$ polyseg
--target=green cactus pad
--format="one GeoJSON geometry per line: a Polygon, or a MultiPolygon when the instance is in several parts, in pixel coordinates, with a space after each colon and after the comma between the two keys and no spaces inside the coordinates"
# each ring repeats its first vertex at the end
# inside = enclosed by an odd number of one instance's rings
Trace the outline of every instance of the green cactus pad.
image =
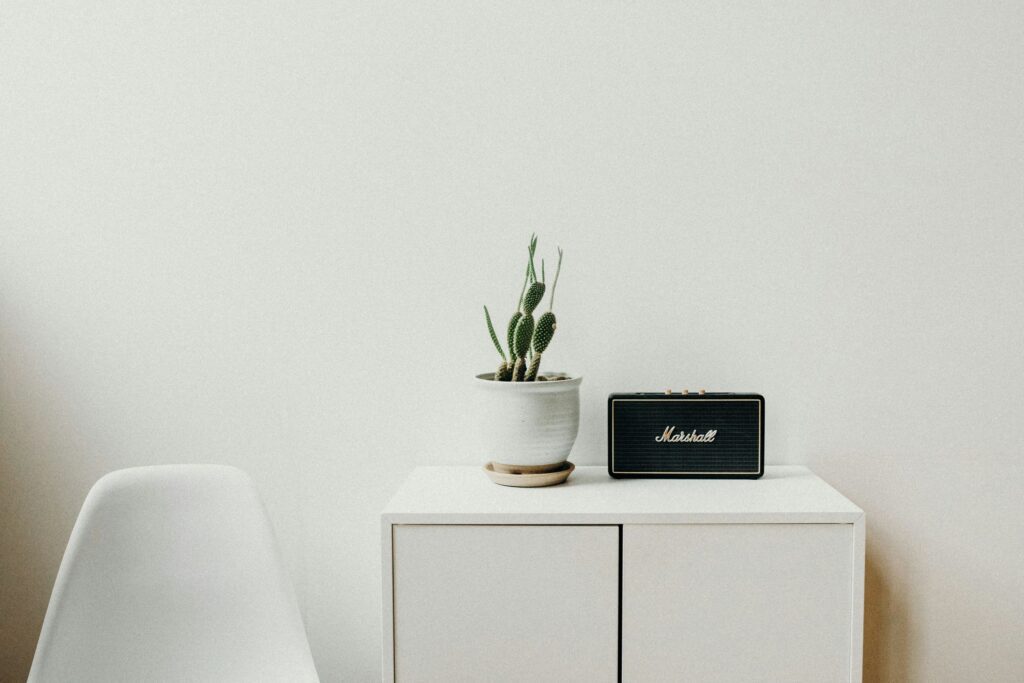
{"type": "Polygon", "coordinates": [[[511,379],[514,382],[523,381],[525,375],[526,367],[524,358],[520,357],[516,361],[513,367],[511,379]]]}
{"type": "Polygon", "coordinates": [[[535,326],[535,323],[532,315],[526,314],[521,316],[516,326],[514,337],[514,347],[517,357],[523,358],[529,350],[535,326]]]}
{"type": "Polygon", "coordinates": [[[553,336],[557,326],[555,315],[550,311],[544,313],[538,320],[535,329],[532,341],[533,351],[538,354],[545,352],[553,336]]]}
{"type": "Polygon", "coordinates": [[[540,302],[544,294],[546,286],[543,282],[537,281],[530,286],[523,298],[522,311],[525,314],[531,314],[540,302]]]}
{"type": "Polygon", "coordinates": [[[512,376],[512,366],[505,362],[502,362],[494,376],[494,381],[510,381],[512,376]]]}
{"type": "Polygon", "coordinates": [[[515,349],[514,338],[515,330],[519,320],[523,315],[517,311],[511,318],[508,325],[506,337],[510,355],[510,364],[517,356],[515,349]]]}
{"type": "Polygon", "coordinates": [[[536,381],[542,356],[538,353],[535,353],[524,377],[524,381],[536,381]]]}

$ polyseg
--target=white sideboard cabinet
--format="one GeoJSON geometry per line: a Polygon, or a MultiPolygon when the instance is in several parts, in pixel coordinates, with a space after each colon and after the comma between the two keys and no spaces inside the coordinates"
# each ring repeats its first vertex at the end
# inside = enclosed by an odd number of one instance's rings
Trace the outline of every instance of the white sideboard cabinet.
{"type": "Polygon", "coordinates": [[[860,509],[804,467],[769,467],[761,480],[612,480],[602,467],[579,467],[565,485],[541,489],[515,489],[493,485],[479,467],[425,467],[414,470],[382,514],[384,680],[401,682],[519,681],[528,682],[772,681],[861,682],[865,521],[860,509]]]}

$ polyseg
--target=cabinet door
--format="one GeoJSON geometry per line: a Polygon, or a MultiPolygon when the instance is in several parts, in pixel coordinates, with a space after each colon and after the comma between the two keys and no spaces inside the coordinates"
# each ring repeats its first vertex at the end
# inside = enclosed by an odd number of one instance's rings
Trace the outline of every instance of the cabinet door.
{"type": "Polygon", "coordinates": [[[617,672],[618,528],[614,526],[482,526],[428,525],[393,527],[394,638],[396,681],[539,681],[616,681],[617,672]]]}
{"type": "Polygon", "coordinates": [[[710,524],[706,525],[627,525],[623,527],[623,638],[622,649],[623,680],[638,683],[653,681],[710,681],[726,683],[755,681],[820,683],[851,680],[854,531],[850,524],[710,524]]]}

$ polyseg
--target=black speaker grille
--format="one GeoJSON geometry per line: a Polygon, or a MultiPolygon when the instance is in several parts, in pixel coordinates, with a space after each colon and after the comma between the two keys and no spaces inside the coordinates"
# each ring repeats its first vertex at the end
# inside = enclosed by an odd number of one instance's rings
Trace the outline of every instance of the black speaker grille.
{"type": "Polygon", "coordinates": [[[763,472],[763,398],[758,395],[731,395],[727,397],[686,396],[640,397],[633,395],[613,395],[609,400],[609,470],[613,475],[720,476],[760,476],[763,472]],[[704,435],[711,431],[715,432],[713,441],[658,441],[670,427],[672,435],[704,435]]]}

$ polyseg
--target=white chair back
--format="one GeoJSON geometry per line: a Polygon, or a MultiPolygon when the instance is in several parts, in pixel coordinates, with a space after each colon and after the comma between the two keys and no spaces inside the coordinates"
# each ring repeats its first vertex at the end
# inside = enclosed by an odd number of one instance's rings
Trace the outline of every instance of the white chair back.
{"type": "Polygon", "coordinates": [[[233,467],[210,465],[176,465],[119,470],[100,479],[89,492],[74,528],[56,580],[31,669],[28,683],[137,681],[142,682],[319,681],[291,584],[284,570],[266,512],[248,475],[233,467]]]}

